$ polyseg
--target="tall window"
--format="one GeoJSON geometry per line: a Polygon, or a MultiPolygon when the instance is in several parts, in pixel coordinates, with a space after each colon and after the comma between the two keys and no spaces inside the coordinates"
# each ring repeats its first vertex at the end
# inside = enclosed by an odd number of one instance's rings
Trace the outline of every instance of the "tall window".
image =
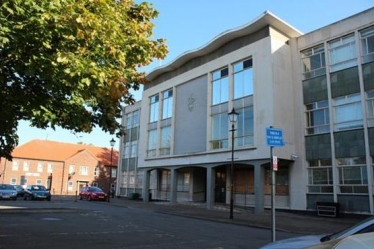
{"type": "Polygon", "coordinates": [[[159,95],[155,95],[151,97],[150,98],[150,122],[154,122],[158,120],[159,104],[159,95]]]}
{"type": "Polygon", "coordinates": [[[137,151],[138,145],[138,141],[133,141],[130,143],[131,147],[130,157],[133,158],[137,157],[137,151]]]}
{"type": "Polygon", "coordinates": [[[29,170],[29,162],[24,162],[23,165],[23,171],[28,172],[29,170]]]}
{"type": "Polygon", "coordinates": [[[364,30],[360,32],[361,38],[361,50],[362,62],[365,63],[374,61],[374,27],[370,27],[370,28],[364,30]]]}
{"type": "Polygon", "coordinates": [[[325,54],[324,45],[322,44],[320,45],[306,50],[301,52],[302,60],[303,80],[323,75],[326,73],[325,68],[326,64],[325,59],[325,54]]]}
{"type": "Polygon", "coordinates": [[[357,58],[355,38],[353,34],[329,42],[330,64],[330,71],[332,72],[336,71],[355,66],[357,65],[357,58]]]}
{"type": "Polygon", "coordinates": [[[12,166],[12,170],[14,171],[18,171],[19,167],[19,165],[18,161],[14,160],[13,159],[12,166]]]}
{"type": "Polygon", "coordinates": [[[15,185],[17,182],[16,178],[11,178],[10,183],[10,184],[15,185]]]}
{"type": "Polygon", "coordinates": [[[213,72],[212,75],[212,104],[215,105],[223,103],[228,101],[228,93],[229,87],[228,89],[229,83],[228,72],[228,68],[226,68],[213,72]]]}
{"type": "Polygon", "coordinates": [[[139,125],[139,111],[137,110],[138,111],[131,112],[126,114],[126,128],[128,129],[136,127],[140,126],[139,125]]]}
{"type": "Polygon", "coordinates": [[[239,113],[237,121],[237,132],[235,140],[237,145],[238,146],[253,145],[254,143],[254,126],[253,111],[253,107],[247,107],[242,109],[238,109],[237,112],[239,113]]]}
{"type": "Polygon", "coordinates": [[[162,119],[172,118],[173,99],[173,90],[168,90],[163,93],[163,102],[162,119]]]}
{"type": "Polygon", "coordinates": [[[75,171],[75,165],[69,165],[69,174],[76,172],[75,171]]]}
{"type": "Polygon", "coordinates": [[[228,131],[229,133],[228,124],[228,117],[227,113],[221,113],[213,116],[212,117],[212,133],[211,148],[213,149],[228,148],[228,131]]]}
{"type": "Polygon", "coordinates": [[[332,167],[332,163],[331,159],[323,159],[319,160],[314,160],[308,161],[309,165],[308,170],[308,192],[311,193],[333,193],[333,182],[332,167]]]}
{"type": "Polygon", "coordinates": [[[80,166],[80,175],[88,175],[89,169],[89,167],[87,166],[80,166]]]}
{"type": "Polygon", "coordinates": [[[43,163],[39,162],[37,166],[37,172],[43,172],[43,163]]]}
{"type": "Polygon", "coordinates": [[[152,157],[156,156],[156,152],[157,146],[158,136],[157,129],[153,129],[155,130],[150,130],[148,133],[148,145],[147,156],[152,157]]]}
{"type": "Polygon", "coordinates": [[[234,99],[236,99],[251,95],[253,95],[253,74],[252,63],[252,59],[247,59],[249,60],[242,61],[238,63],[234,64],[233,68],[234,74],[234,99]]]}
{"type": "Polygon", "coordinates": [[[374,127],[374,91],[368,91],[367,93],[366,91],[366,95],[367,113],[367,118],[368,126],[370,127],[374,127]]]}
{"type": "Polygon", "coordinates": [[[129,158],[130,156],[130,142],[126,142],[125,144],[124,153],[124,158],[129,158]]]}
{"type": "Polygon", "coordinates": [[[53,171],[53,165],[50,163],[48,163],[47,166],[47,171],[48,173],[52,173],[53,171]]]}
{"type": "Polygon", "coordinates": [[[353,158],[337,158],[337,162],[339,173],[339,185],[341,193],[368,193],[368,183],[367,172],[366,161],[364,157],[355,157],[353,158]]]}
{"type": "Polygon", "coordinates": [[[35,185],[42,185],[42,180],[41,179],[37,179],[35,183],[37,184],[35,185]]]}
{"type": "Polygon", "coordinates": [[[316,134],[325,133],[329,132],[330,129],[329,108],[327,99],[322,101],[320,101],[309,104],[306,105],[306,120],[307,124],[306,131],[307,134],[316,134]]]}
{"type": "Polygon", "coordinates": [[[161,142],[160,155],[170,155],[171,139],[171,126],[166,126],[161,129],[161,142]]]}
{"type": "Polygon", "coordinates": [[[353,94],[334,99],[334,105],[335,121],[334,119],[335,126],[335,130],[345,130],[350,129],[359,128],[363,126],[363,115],[361,105],[360,94],[353,94]]]}
{"type": "Polygon", "coordinates": [[[97,165],[94,170],[94,176],[96,177],[100,175],[100,169],[97,165]]]}

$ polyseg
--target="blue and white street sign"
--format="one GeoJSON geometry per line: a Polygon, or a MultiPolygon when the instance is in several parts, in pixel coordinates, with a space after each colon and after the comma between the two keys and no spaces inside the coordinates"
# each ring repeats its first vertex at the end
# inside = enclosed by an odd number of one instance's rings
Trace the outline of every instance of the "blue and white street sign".
{"type": "Polygon", "coordinates": [[[280,147],[284,146],[283,139],[283,132],[281,129],[271,128],[266,128],[266,135],[267,145],[269,146],[276,147],[280,147]]]}

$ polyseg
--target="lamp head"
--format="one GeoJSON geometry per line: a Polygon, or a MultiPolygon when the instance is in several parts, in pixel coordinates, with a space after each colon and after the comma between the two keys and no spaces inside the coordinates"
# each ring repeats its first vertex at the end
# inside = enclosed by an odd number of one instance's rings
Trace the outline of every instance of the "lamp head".
{"type": "Polygon", "coordinates": [[[110,141],[111,148],[112,147],[114,147],[116,141],[115,141],[113,137],[110,141]]]}
{"type": "Polygon", "coordinates": [[[236,108],[232,108],[231,112],[228,113],[229,119],[231,123],[236,123],[238,115],[240,114],[236,112],[235,109],[236,108]]]}

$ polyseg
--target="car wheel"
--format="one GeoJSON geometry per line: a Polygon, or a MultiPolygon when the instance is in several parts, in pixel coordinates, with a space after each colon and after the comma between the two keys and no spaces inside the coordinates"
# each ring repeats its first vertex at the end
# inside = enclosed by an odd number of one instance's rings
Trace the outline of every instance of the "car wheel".
{"type": "Polygon", "coordinates": [[[92,201],[92,199],[90,195],[88,197],[88,201],[92,201]]]}

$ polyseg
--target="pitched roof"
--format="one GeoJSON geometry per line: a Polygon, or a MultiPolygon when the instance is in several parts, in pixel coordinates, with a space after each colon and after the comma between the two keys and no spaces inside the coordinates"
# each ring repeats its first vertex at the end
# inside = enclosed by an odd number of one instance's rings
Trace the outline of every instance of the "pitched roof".
{"type": "MultiPolygon", "coordinates": [[[[18,158],[37,159],[47,161],[65,161],[76,154],[86,150],[95,157],[101,162],[105,165],[110,165],[111,157],[111,148],[102,147],[98,147],[90,145],[65,143],[54,141],[44,140],[40,140],[36,139],[26,143],[20,146],[16,147],[12,153],[13,158],[18,158]]],[[[116,166],[118,162],[118,151],[113,149],[113,156],[112,160],[113,166],[116,166]]]]}

